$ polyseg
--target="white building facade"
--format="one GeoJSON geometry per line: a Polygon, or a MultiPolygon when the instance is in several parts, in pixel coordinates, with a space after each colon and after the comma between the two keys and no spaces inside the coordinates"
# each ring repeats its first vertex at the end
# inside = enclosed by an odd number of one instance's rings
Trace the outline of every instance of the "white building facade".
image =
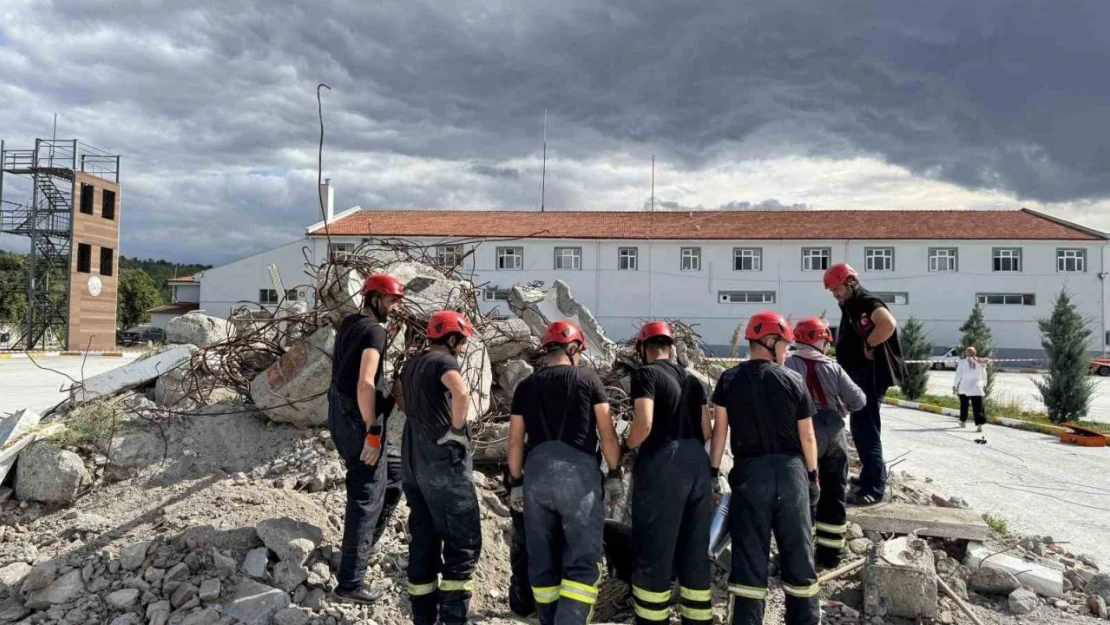
{"type": "MultiPolygon", "coordinates": [[[[373,238],[402,238],[437,255],[447,264],[465,256],[460,269],[483,287],[483,308],[511,316],[504,298],[513,285],[564,280],[616,340],[631,337],[646,319],[679,319],[693,326],[716,351],[726,351],[737,325],[755,312],[771,308],[795,320],[824,313],[835,328],[841,311],[822,283],[823,271],[832,263],[846,261],[858,271],[865,287],[881,296],[902,323],[911,316],[921,320],[938,349],[959,343],[959,328],[977,302],[982,305],[999,357],[1039,357],[1042,353],[1037,319],[1049,316],[1057,293],[1065,287],[1092,329],[1091,351],[1102,352],[1110,342],[1105,278],[1110,270],[1110,247],[1104,234],[1028,211],[999,211],[975,217],[1001,220],[991,235],[1018,234],[1012,238],[971,239],[984,225],[936,227],[927,211],[891,214],[891,220],[917,223],[889,223],[879,229],[898,238],[720,238],[720,228],[712,239],[696,228],[683,238],[643,238],[633,223],[626,224],[627,238],[605,237],[623,222],[640,220],[648,213],[574,213],[574,221],[609,218],[609,227],[594,228],[584,222],[567,229],[596,231],[599,237],[543,236],[543,227],[556,213],[435,212],[453,217],[444,227],[459,229],[459,236],[428,234],[423,211],[352,211],[332,217],[330,241],[340,250],[352,250],[373,238]],[[931,232],[947,235],[942,238],[927,238],[931,232]],[[954,227],[963,237],[953,238],[954,227]]],[[[292,296],[307,299],[312,295],[305,264],[322,262],[328,245],[319,223],[303,239],[199,275],[202,310],[223,317],[238,305],[272,306],[278,302],[268,267],[275,265],[292,296]]],[[[685,219],[699,219],[699,214],[670,214],[661,230],[673,237],[685,219]]],[[[821,211],[788,213],[789,220],[823,221],[831,217],[821,211]]],[[[729,213],[723,219],[744,220],[754,213],[729,213]]]]}

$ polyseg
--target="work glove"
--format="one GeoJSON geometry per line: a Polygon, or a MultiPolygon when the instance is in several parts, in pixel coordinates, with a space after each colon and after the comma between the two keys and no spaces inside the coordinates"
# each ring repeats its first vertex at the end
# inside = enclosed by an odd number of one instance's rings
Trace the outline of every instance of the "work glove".
{"type": "Polygon", "coordinates": [[[608,476],[605,482],[605,491],[610,505],[616,505],[624,497],[623,471],[619,466],[616,469],[610,469],[608,476]]]}
{"type": "Polygon", "coordinates": [[[719,468],[711,467],[711,503],[715,506],[719,505],[722,498],[723,488],[721,482],[719,468]]]}
{"type": "Polygon", "coordinates": [[[819,482],[818,470],[813,470],[808,472],[810,505],[811,513],[811,519],[815,522],[816,520],[817,508],[821,493],[819,482]]]}
{"type": "Polygon", "coordinates": [[[512,512],[523,513],[524,509],[524,500],[523,477],[512,479],[510,483],[509,507],[512,512]]]}
{"type": "Polygon", "coordinates": [[[377,424],[369,427],[364,440],[363,448],[360,454],[360,461],[367,465],[372,466],[376,465],[381,455],[382,437],[382,426],[377,424]]]}

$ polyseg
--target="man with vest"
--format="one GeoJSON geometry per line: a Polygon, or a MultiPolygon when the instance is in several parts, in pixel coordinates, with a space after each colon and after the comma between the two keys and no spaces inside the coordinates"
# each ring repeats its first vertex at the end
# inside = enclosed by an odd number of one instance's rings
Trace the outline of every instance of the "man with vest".
{"type": "Polygon", "coordinates": [[[404,363],[399,384],[401,404],[406,416],[402,453],[402,484],[409,507],[409,540],[408,588],[415,625],[461,625],[466,623],[472,591],[471,577],[477,565],[482,543],[479,509],[472,476],[472,460],[466,426],[470,391],[461,374],[457,358],[466,351],[468,338],[473,335],[473,327],[463,313],[448,310],[435,313],[429,321],[426,333],[430,345],[425,352],[404,363]]]}
{"type": "Polygon", "coordinates": [[[716,408],[711,457],[711,470],[717,474],[726,444],[730,444],[735,464],[728,478],[732,490],[728,517],[733,551],[729,583],[730,598],[727,622],[732,625],[762,625],[767,590],[770,541],[773,532],[779,551],[782,584],[786,595],[786,622],[795,625],[816,625],[819,621],[819,590],[814,563],[810,501],[819,499],[816,440],[813,429],[814,406],[800,376],[782,366],[794,334],[781,314],[767,311],[752,315],[744,332],[750,348],[750,359],[722,373],[711,399],[716,408]]]}
{"type": "Polygon", "coordinates": [[[833,339],[827,321],[817,316],[801,320],[793,329],[797,349],[786,360],[785,365],[802,376],[818,411],[813,419],[818,451],[820,500],[810,502],[814,512],[816,536],[815,558],[818,565],[828,568],[838,567],[846,538],[846,515],[845,502],[849,463],[843,415],[862,409],[866,404],[866,397],[840,365],[825,355],[833,339]]]}
{"type": "Polygon", "coordinates": [[[596,602],[603,550],[605,493],[613,504],[624,494],[619,465],[620,446],[611,417],[605,388],[595,373],[577,366],[586,342],[579,328],[567,321],[556,321],[548,326],[541,340],[546,365],[520,383],[513,396],[508,447],[508,461],[513,483],[511,498],[513,507],[524,509],[529,573],[540,624],[580,625],[589,622],[596,602]],[[604,479],[599,467],[602,454],[609,468],[608,479],[604,479]]]}
{"type": "MultiPolygon", "coordinates": [[[[337,451],[345,463],[347,496],[338,580],[334,594],[340,600],[367,604],[379,599],[383,591],[366,586],[363,580],[376,537],[380,536],[388,517],[382,510],[386,503],[389,462],[380,462],[384,442],[385,420],[392,408],[393,399],[385,394],[382,373],[387,337],[384,325],[390,312],[404,296],[404,284],[385,273],[368,276],[362,287],[363,307],[359,312],[346,316],[341,322],[334,344],[331,383],[328,394],[328,425],[337,451]]],[[[390,497],[395,507],[397,498],[390,497]]]]}
{"type": "Polygon", "coordinates": [[[676,572],[680,589],[682,623],[687,625],[711,622],[709,539],[712,517],[711,498],[712,484],[705,444],[710,435],[710,420],[703,385],[672,358],[673,335],[671,327],[663,322],[653,321],[644,324],[636,337],[636,346],[644,365],[632,374],[631,391],[635,414],[626,445],[639,451],[634,465],[632,503],[632,539],[634,550],[632,589],[636,622],[641,625],[669,624],[672,581],[676,572]],[[660,497],[666,495],[666,504],[661,504],[660,497]]]}
{"type": "Polygon", "coordinates": [[[869,505],[883,501],[887,477],[881,441],[880,405],[888,388],[901,382],[906,373],[895,319],[883,301],[860,285],[857,272],[845,262],[831,265],[824,275],[824,287],[832,293],[841,310],[841,321],[837,336],[836,359],[867,396],[867,404],[850,415],[850,429],[862,466],[856,490],[848,496],[848,504],[869,505]]]}

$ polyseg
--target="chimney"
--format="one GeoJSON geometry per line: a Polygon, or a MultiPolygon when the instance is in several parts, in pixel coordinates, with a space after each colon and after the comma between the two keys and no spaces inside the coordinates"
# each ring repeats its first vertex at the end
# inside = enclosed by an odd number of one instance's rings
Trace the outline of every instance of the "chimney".
{"type": "Polygon", "coordinates": [[[330,178],[327,178],[320,186],[320,195],[322,196],[323,200],[325,215],[325,221],[330,224],[334,218],[334,189],[330,184],[330,178]]]}

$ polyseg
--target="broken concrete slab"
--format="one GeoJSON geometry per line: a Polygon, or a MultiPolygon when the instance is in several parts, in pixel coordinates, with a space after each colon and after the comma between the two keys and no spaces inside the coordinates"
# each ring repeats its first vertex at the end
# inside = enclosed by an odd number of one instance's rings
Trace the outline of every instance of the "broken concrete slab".
{"type": "Polygon", "coordinates": [[[322,529],[311,524],[288,517],[263,520],[256,527],[256,532],[258,536],[268,549],[276,554],[281,561],[288,561],[299,565],[304,563],[312,552],[323,540],[324,534],[322,529]]]}
{"type": "MultiPolygon", "coordinates": [[[[154,401],[157,406],[176,412],[192,412],[202,406],[215,403],[233,401],[239,397],[239,393],[233,389],[219,385],[213,375],[191,371],[185,367],[173,369],[156,380],[154,401]]],[[[209,363],[209,367],[216,367],[219,363],[209,363]]]]}
{"type": "Polygon", "coordinates": [[[41,419],[41,415],[29,409],[23,409],[16,412],[11,416],[0,421],[0,483],[2,483],[11,469],[20,451],[36,439],[34,432],[41,419]]]}
{"type": "Polygon", "coordinates": [[[407,261],[388,265],[382,271],[397,279],[405,285],[405,295],[404,306],[421,318],[428,318],[436,312],[446,309],[456,309],[473,300],[473,286],[468,282],[449,279],[441,273],[429,266],[421,263],[407,261]]]}
{"type": "Polygon", "coordinates": [[[225,607],[222,614],[236,619],[246,625],[268,625],[275,614],[291,605],[291,600],[288,594],[280,590],[249,579],[244,579],[239,582],[236,595],[225,607]]]}
{"type": "Polygon", "coordinates": [[[1039,595],[1054,598],[1063,596],[1064,592],[1063,573],[1057,570],[1004,553],[1000,553],[997,549],[991,549],[979,542],[968,543],[965,565],[973,570],[982,567],[994,568],[1014,575],[1022,584],[1031,588],[1039,595]]]}
{"type": "Polygon", "coordinates": [[[588,349],[602,360],[611,362],[616,352],[616,344],[606,337],[602,326],[588,309],[575,300],[567,283],[561,280],[556,280],[552,289],[546,292],[537,288],[516,286],[509,292],[508,301],[511,311],[526,323],[534,335],[541,336],[550,323],[557,320],[568,320],[577,324],[586,338],[588,349]]]}
{"type": "Polygon", "coordinates": [[[75,453],[54,448],[46,441],[39,441],[25,449],[20,456],[20,460],[16,470],[15,491],[17,499],[24,501],[32,500],[47,503],[69,503],[75,499],[82,486],[89,484],[91,479],[82,459],[75,453]]]}
{"type": "Polygon", "coordinates": [[[977,512],[953,508],[941,508],[900,503],[891,503],[868,507],[848,508],[848,520],[856,523],[865,530],[907,535],[913,532],[921,536],[982,541],[988,538],[990,529],[977,512]]]}
{"type": "Polygon", "coordinates": [[[24,604],[26,608],[37,610],[47,609],[54,605],[67,603],[81,595],[85,590],[81,570],[73,570],[57,579],[45,588],[32,592],[28,597],[24,604]]]}
{"type": "Polygon", "coordinates": [[[361,293],[364,276],[356,269],[330,265],[327,269],[320,274],[317,281],[318,307],[326,312],[327,317],[336,327],[345,315],[356,313],[361,309],[363,301],[361,293]]]}
{"type": "Polygon", "coordinates": [[[968,581],[969,588],[980,593],[1006,596],[1021,587],[1021,583],[1009,572],[989,567],[981,567],[973,570],[968,581]]]}
{"type": "Polygon", "coordinates": [[[250,395],[255,404],[270,420],[288,423],[300,427],[321,426],[327,424],[327,391],[331,382],[332,354],[336,333],[333,328],[328,327],[315,332],[307,339],[295,342],[288,351],[264,372],[253,378],[250,387],[250,395]]]}
{"type": "Polygon", "coordinates": [[[938,586],[936,582],[935,559],[924,540],[907,537],[902,537],[873,546],[864,571],[864,613],[883,616],[892,615],[907,618],[935,618],[937,614],[938,586]]]}
{"type": "Polygon", "coordinates": [[[486,414],[489,410],[492,398],[491,391],[493,383],[493,375],[488,352],[480,336],[475,335],[468,340],[466,353],[459,358],[460,372],[471,391],[467,417],[467,422],[473,422],[486,414]]]}
{"type": "Polygon", "coordinates": [[[234,337],[236,333],[236,327],[227,320],[215,317],[197,311],[193,311],[174,318],[168,321],[165,328],[167,342],[175,344],[190,344],[199,347],[205,347],[234,337]]]}
{"type": "Polygon", "coordinates": [[[183,366],[188,362],[196,348],[192,345],[176,345],[154,351],[120,367],[92,377],[79,384],[73,386],[70,391],[70,401],[78,405],[103,397],[108,397],[129,389],[144,385],[176,368],[183,366]]]}
{"type": "Polygon", "coordinates": [[[490,361],[495,365],[512,359],[519,358],[535,347],[539,347],[538,340],[534,340],[528,325],[520,318],[507,319],[490,321],[483,326],[480,333],[489,350],[490,361]]]}
{"type": "Polygon", "coordinates": [[[497,381],[499,386],[508,393],[509,397],[512,397],[518,385],[529,376],[533,374],[534,370],[532,366],[523,360],[510,360],[497,367],[498,375],[497,381]]]}

